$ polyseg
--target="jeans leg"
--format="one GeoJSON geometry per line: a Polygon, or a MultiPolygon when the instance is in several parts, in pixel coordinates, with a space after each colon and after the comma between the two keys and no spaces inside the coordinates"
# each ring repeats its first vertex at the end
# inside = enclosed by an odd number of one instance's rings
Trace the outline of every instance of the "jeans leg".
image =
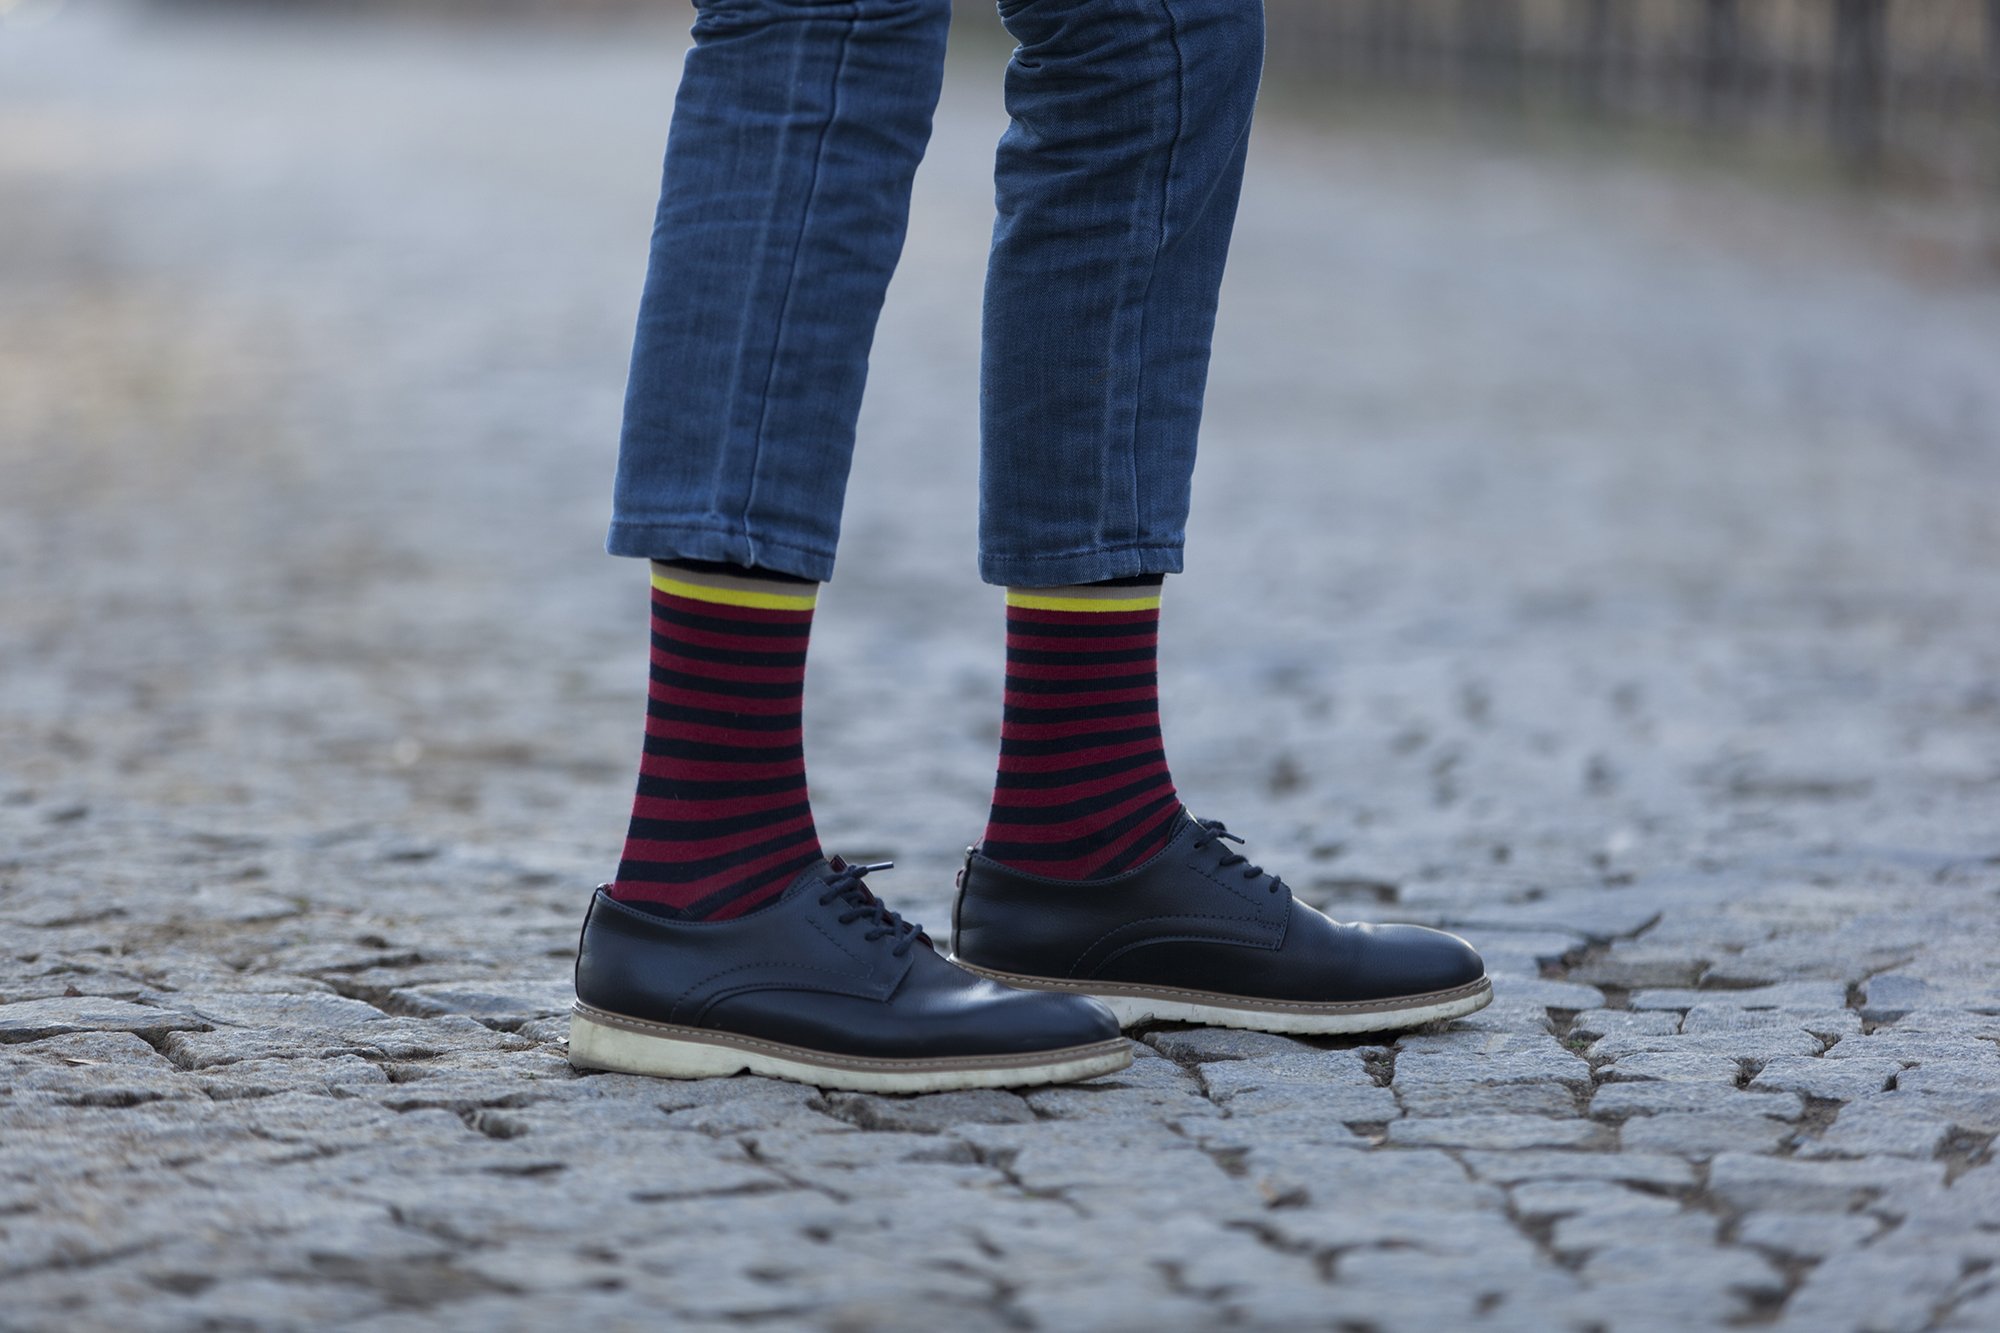
{"type": "Polygon", "coordinates": [[[995,584],[1050,586],[1179,570],[1217,297],[1235,215],[1263,52],[1262,0],[1000,0],[1001,17],[1019,44],[1005,74],[1011,124],[1000,141],[996,167],[996,221],[985,292],[982,375],[981,574],[995,584]]]}
{"type": "Polygon", "coordinates": [[[617,555],[730,561],[823,581],[831,572],[869,350],[885,289],[903,246],[912,177],[927,143],[941,81],[950,0],[698,0],[694,37],[676,99],[628,386],[608,550],[617,555]]]}

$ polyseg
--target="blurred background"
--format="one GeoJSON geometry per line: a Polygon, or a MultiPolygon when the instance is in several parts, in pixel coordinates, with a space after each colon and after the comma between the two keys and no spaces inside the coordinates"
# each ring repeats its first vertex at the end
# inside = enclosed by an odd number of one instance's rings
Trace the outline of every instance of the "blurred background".
{"type": "MultiPolygon", "coordinates": [[[[1219,332],[1179,645],[1177,766],[1219,791],[1247,781],[1281,801],[1273,833],[1304,849],[1380,832],[1397,877],[1522,815],[1504,792],[1542,791],[1547,867],[1596,873],[1608,771],[1652,772],[1634,821],[1691,820],[1658,854],[1684,858],[1713,776],[1800,766],[1767,746],[1871,746],[1830,693],[1823,724],[1777,723],[1761,739],[1710,714],[1620,760],[1525,713],[1514,741],[1484,749],[1442,740],[1510,670],[1533,698],[1643,685],[1730,598],[1760,631],[1788,604],[1815,659],[1822,612],[1963,624],[1992,595],[2000,329],[2000,2],[1976,0],[1271,0],[1269,74],[1219,332]],[[1269,587],[1272,620],[1246,645],[1216,598],[1269,587]],[[1280,596],[1288,567],[1312,572],[1310,598],[1280,596]],[[1257,700],[1237,726],[1213,699],[1257,700]],[[1396,776],[1342,758],[1384,752],[1396,776]]],[[[616,850],[634,745],[643,586],[599,553],[626,358],[688,6],[615,0],[0,0],[0,624],[7,650],[0,761],[23,820],[74,834],[48,864],[146,888],[162,868],[128,856],[102,820],[251,823],[308,841],[345,828],[437,846],[504,848],[505,873],[549,880],[556,920],[616,850]]],[[[817,642],[812,744],[821,820],[873,851],[941,857],[983,814],[999,662],[972,569],[977,313],[1007,39],[989,5],[959,9],[945,94],[875,356],[831,626],[817,642]],[[911,726],[936,717],[951,739],[910,751],[911,726]]],[[[1977,711],[1991,654],[1968,639],[1947,692],[1977,711]]],[[[1670,670],[1654,692],[1702,695],[1701,678],[1670,670]]]]}
{"type": "Polygon", "coordinates": [[[2000,49],[2000,8],[1987,0],[1460,0],[1273,0],[1278,74],[1311,84],[1401,95],[1418,102],[1476,102],[1492,114],[1570,118],[1599,129],[1700,131],[1711,150],[1728,139],[1779,150],[1791,158],[1832,156],[1848,167],[1886,169],[1916,180],[1990,181],[1995,158],[1993,100],[2000,49]]]}
{"type": "MultiPolygon", "coordinates": [[[[1574,690],[1745,697],[1672,660],[1726,604],[1724,639],[1794,609],[1800,654],[1824,657],[1824,617],[1880,614],[1904,648],[1992,600],[2000,327],[2000,2],[1984,0],[1271,0],[1268,80],[1220,328],[1179,644],[1177,767],[1217,791],[1248,781],[1279,802],[1273,833],[1301,849],[1378,836],[1396,877],[1486,844],[1535,791],[1547,862],[1510,862],[1516,875],[1599,870],[1613,769],[1652,793],[1620,827],[1686,825],[1651,842],[1667,863],[1686,857],[1716,775],[1854,763],[1875,742],[1832,693],[1757,734],[1700,709],[1620,760],[1527,710],[1513,740],[1484,749],[1439,738],[1480,721],[1499,674],[1552,705],[1574,690]],[[1273,618],[1246,644],[1225,609],[1264,587],[1273,618]],[[1312,572],[1310,597],[1280,596],[1289,568],[1312,572]]],[[[7,648],[0,759],[19,816],[50,839],[49,885],[88,862],[99,884],[157,885],[110,822],[254,824],[302,846],[341,831],[491,853],[548,894],[557,921],[616,850],[633,759],[644,587],[599,554],[622,382],[688,7],[677,3],[434,0],[0,0],[0,626],[7,648]]],[[[844,547],[810,713],[822,822],[874,850],[943,858],[983,812],[999,660],[972,566],[977,310],[1007,38],[988,6],[967,3],[874,363],[844,547]]],[[[1948,711],[1990,709],[1990,648],[1953,639],[1948,711]]],[[[1900,735],[1985,773],[1963,732],[1900,720],[1900,735]]],[[[317,856],[299,850],[294,896],[314,894],[317,856]]]]}
{"type": "MultiPolygon", "coordinates": [[[[0,1005],[21,1099],[1,1106],[0,1253],[31,1326],[266,1327],[281,1308],[305,1326],[489,1290],[450,1265],[484,1263],[496,1283],[590,1281],[601,1260],[571,1254],[602,1222],[582,1173],[606,1079],[571,1079],[561,1050],[578,913],[623,838],[644,710],[645,571],[601,553],[622,390],[688,8],[675,2],[0,0],[0,1005]],[[100,1031],[37,1054],[36,1033],[154,1024],[183,1007],[219,1027],[178,1064],[100,1031]],[[485,1231],[409,1258],[410,1218],[474,1189],[485,1231]],[[573,1176],[535,1157],[477,1166],[461,1137],[494,1151],[575,1153],[573,1176]],[[547,1099],[549,1121],[521,1140],[493,1112],[547,1099]],[[384,1056],[360,1020],[453,1057],[384,1056]]],[[[1930,1005],[1936,1030],[1990,1062],[2000,753],[2000,0],[1270,0],[1270,59],[1216,340],[1186,570],[1166,590],[1162,693],[1176,784],[1199,813],[1227,818],[1305,899],[1343,916],[1446,924],[1485,948],[1501,996],[1463,1043],[1577,1063],[1576,1013],[1646,987],[1819,985],[1846,1033],[1930,1005]]],[[[830,850],[899,864],[872,882],[919,920],[943,922],[957,855],[985,818],[1000,709],[1000,599],[974,576],[978,312],[1008,41],[989,5],[966,4],[873,358],[839,566],[816,619],[806,727],[817,822],[830,850]]],[[[1934,1247],[1977,1229],[1944,1214],[1907,1291],[1841,1259],[1822,1268],[1922,1313],[1985,1269],[1934,1247]]],[[[1028,1252],[1144,1264],[1147,1194],[1100,1215],[1105,1236],[1028,1252]]],[[[629,1289],[633,1319],[704,1288],[723,1233],[629,1289]]],[[[1931,1126],[1916,1155],[1991,1146],[1990,1067],[1964,1057],[1988,1110],[1931,1126]]],[[[745,1311],[816,1309],[848,1267],[804,1264],[769,1306],[746,1277],[745,1311]]],[[[1698,1267],[1676,1250],[1629,1266],[1676,1291],[1698,1267]]],[[[1408,1287],[1408,1269],[1372,1252],[1347,1273],[1408,1287]]],[[[1189,1253],[1249,1240],[1222,1227],[1183,1236],[1189,1253]]],[[[1528,1061],[1502,1081],[1537,1092],[1549,1065],[1528,1061]]],[[[1515,1107],[1504,1087],[1468,1092],[1465,1108],[1515,1107]]],[[[659,1216],[633,1201],[618,1224],[651,1234],[659,1216]]]]}
{"type": "MultiPolygon", "coordinates": [[[[1468,784],[1469,753],[1437,759],[1429,715],[1493,691],[1463,652],[1520,649],[1524,689],[1559,700],[1548,620],[1611,603],[1674,643],[1711,598],[1856,597],[1890,615],[1959,619],[1992,588],[2000,246],[1995,177],[2000,1],[1975,0],[1271,0],[1269,72],[1214,368],[1180,647],[1183,768],[1269,787],[1298,846],[1344,838],[1380,784],[1374,746],[1409,762],[1404,860],[1484,837],[1441,792],[1476,790],[1503,824],[1497,773],[1468,784]],[[1246,645],[1205,609],[1220,589],[1277,588],[1302,565],[1313,596],[1274,596],[1272,632],[1246,645]],[[1301,737],[1283,757],[1203,713],[1216,680],[1269,709],[1245,730],[1301,737]],[[1393,675],[1377,703],[1346,710],[1370,653],[1393,675]],[[1440,702],[1399,697],[1432,661],[1440,702]]],[[[639,574],[599,556],[627,348],[688,9],[682,3],[431,0],[0,0],[0,621],[7,652],[0,758],[22,809],[262,820],[305,837],[349,825],[547,853],[567,878],[594,875],[617,847],[638,699],[639,574]]],[[[964,5],[907,250],[877,343],[841,569],[816,676],[816,785],[831,827],[905,855],[981,815],[998,664],[972,567],[977,311],[1007,39],[989,5],[964,5]],[[951,740],[909,749],[911,720],[947,716],[951,740]]],[[[1689,725],[1687,754],[1660,756],[1660,789],[1699,799],[1703,774],[1773,767],[1757,740],[1689,725]]],[[[1640,637],[1595,644],[1596,678],[1661,670],[1640,637]]],[[[159,877],[80,829],[73,851],[142,886],[159,877]]],[[[1603,839],[1549,835],[1555,865],[1588,868],[1603,839]]],[[[1563,803],[1588,743],[1548,742],[1563,803]]],[[[1782,736],[1837,747],[1850,728],[1796,726],[1782,736]]]]}

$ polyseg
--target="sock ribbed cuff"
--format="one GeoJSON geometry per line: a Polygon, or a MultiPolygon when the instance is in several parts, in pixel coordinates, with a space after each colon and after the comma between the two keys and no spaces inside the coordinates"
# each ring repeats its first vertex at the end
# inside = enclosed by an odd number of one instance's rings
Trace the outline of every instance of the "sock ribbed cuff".
{"type": "Polygon", "coordinates": [[[1113,612],[1158,611],[1161,603],[1161,591],[1158,584],[1129,586],[1114,584],[1089,584],[1047,588],[1007,588],[1006,604],[1009,608],[1065,612],[1113,612]]]}
{"type": "Polygon", "coordinates": [[[723,605],[770,610],[809,611],[815,608],[819,585],[785,578],[758,577],[753,571],[727,573],[654,560],[651,564],[652,587],[657,591],[693,600],[723,605]]]}

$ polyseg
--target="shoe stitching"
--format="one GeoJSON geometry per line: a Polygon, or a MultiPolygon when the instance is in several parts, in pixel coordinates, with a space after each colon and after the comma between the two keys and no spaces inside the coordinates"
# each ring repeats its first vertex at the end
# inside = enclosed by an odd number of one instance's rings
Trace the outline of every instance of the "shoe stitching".
{"type": "Polygon", "coordinates": [[[804,920],[832,944],[840,952],[857,963],[864,963],[862,959],[827,930],[824,924],[809,915],[804,920]]]}
{"type": "Polygon", "coordinates": [[[1190,864],[1188,869],[1208,880],[1222,890],[1254,907],[1257,901],[1255,897],[1240,891],[1225,883],[1209,870],[1190,864]]]}
{"type": "MultiPolygon", "coordinates": [[[[1151,923],[1208,921],[1243,922],[1265,927],[1270,924],[1253,917],[1213,914],[1176,913],[1144,917],[1125,922],[1106,931],[1076,955],[1072,969],[1113,936],[1122,931],[1151,923]]],[[[1181,938],[1163,938],[1159,940],[1140,940],[1115,952],[1110,956],[1114,958],[1131,948],[1157,942],[1193,942],[1227,944],[1249,947],[1270,947],[1255,941],[1198,935],[1181,938]]]]}
{"type": "Polygon", "coordinates": [[[1164,935],[1132,942],[1116,948],[1097,963],[1097,969],[1101,970],[1117,960],[1137,950],[1159,944],[1180,943],[1215,944],[1243,948],[1260,948],[1275,953],[1282,948],[1282,932],[1276,942],[1249,941],[1238,939],[1224,939],[1212,936],[1190,935],[1164,935]]]}
{"type": "Polygon", "coordinates": [[[741,964],[712,973],[691,984],[681,992],[681,1002],[698,1003],[703,1011],[730,995],[761,988],[755,985],[724,992],[710,993],[711,985],[732,974],[769,968],[774,985],[767,988],[784,988],[782,983],[789,979],[809,984],[821,975],[847,984],[823,989],[828,992],[868,998],[880,981],[872,976],[857,978],[852,973],[804,964],[792,964],[761,961],[741,964]],[[857,989],[869,982],[868,989],[857,989]]]}

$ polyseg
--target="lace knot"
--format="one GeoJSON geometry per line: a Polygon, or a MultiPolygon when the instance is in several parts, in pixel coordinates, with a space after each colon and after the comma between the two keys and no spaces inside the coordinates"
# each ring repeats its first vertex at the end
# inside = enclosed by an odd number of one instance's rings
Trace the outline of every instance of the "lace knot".
{"type": "MultiPolygon", "coordinates": [[[[1194,850],[1199,850],[1221,840],[1243,846],[1245,839],[1230,832],[1221,820],[1196,819],[1205,832],[1192,843],[1194,850]]],[[[1218,864],[1218,869],[1225,869],[1239,865],[1243,866],[1243,879],[1250,880],[1267,877],[1262,868],[1240,853],[1225,850],[1218,864]]],[[[1275,894],[1284,890],[1285,886],[1280,878],[1274,875],[1269,877],[1268,892],[1275,894]]]]}
{"type": "Polygon", "coordinates": [[[827,907],[837,900],[845,901],[847,908],[837,919],[843,925],[864,920],[870,926],[863,939],[871,942],[886,937],[894,938],[896,942],[891,951],[897,958],[906,955],[914,942],[923,936],[921,926],[904,918],[881,901],[863,883],[864,877],[871,872],[893,868],[894,861],[860,864],[851,864],[837,858],[832,862],[833,872],[825,881],[826,888],[817,901],[827,907]]]}

